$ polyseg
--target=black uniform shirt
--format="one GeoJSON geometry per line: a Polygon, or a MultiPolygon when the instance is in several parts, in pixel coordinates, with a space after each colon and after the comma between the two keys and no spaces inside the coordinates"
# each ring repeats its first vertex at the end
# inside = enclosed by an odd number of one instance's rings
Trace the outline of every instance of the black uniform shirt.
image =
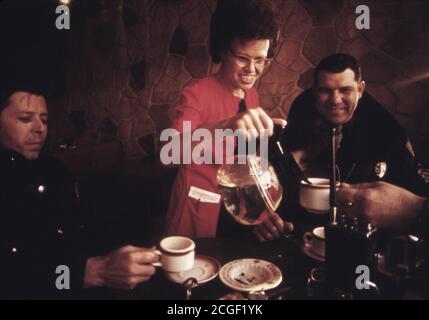
{"type": "Polygon", "coordinates": [[[49,157],[43,157],[30,161],[13,151],[0,149],[0,298],[64,298],[81,287],[85,262],[86,258],[79,234],[82,230],[83,226],[79,224],[80,219],[77,215],[77,201],[74,183],[64,166],[59,161],[49,157]],[[56,268],[61,265],[67,266],[70,272],[70,290],[59,290],[56,285],[57,277],[56,268]]]}

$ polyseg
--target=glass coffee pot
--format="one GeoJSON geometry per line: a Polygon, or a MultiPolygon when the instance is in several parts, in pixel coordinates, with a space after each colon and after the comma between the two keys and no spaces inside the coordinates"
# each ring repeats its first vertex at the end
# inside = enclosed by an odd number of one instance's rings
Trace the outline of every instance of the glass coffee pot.
{"type": "Polygon", "coordinates": [[[282,198],[283,189],[272,166],[267,160],[255,155],[237,155],[233,157],[233,163],[220,165],[217,175],[217,181],[222,200],[227,212],[239,223],[245,225],[256,225],[265,221],[269,216],[274,214],[280,203],[282,198]]]}

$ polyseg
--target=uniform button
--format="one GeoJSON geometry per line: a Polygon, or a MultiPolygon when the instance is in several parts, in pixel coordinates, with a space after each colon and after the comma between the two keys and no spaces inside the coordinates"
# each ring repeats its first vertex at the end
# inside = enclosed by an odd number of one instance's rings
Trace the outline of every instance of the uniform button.
{"type": "Polygon", "coordinates": [[[39,185],[37,188],[38,192],[42,194],[46,192],[46,186],[43,185],[39,185]]]}

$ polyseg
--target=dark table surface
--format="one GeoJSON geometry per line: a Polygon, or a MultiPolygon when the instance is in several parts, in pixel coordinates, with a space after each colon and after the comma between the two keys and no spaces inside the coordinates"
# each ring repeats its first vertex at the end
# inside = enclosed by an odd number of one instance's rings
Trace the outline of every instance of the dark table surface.
{"type": "MultiPolygon", "coordinates": [[[[339,297],[326,294],[324,287],[327,283],[315,284],[320,287],[308,287],[309,272],[314,268],[324,268],[324,263],[319,262],[305,255],[301,249],[301,239],[291,238],[284,238],[259,244],[255,239],[243,238],[201,238],[196,240],[196,255],[203,255],[215,258],[222,266],[230,261],[243,258],[255,258],[268,261],[279,267],[284,278],[278,287],[268,292],[269,294],[285,288],[281,294],[274,298],[279,299],[334,299],[339,297]]],[[[147,282],[143,283],[133,290],[113,290],[104,298],[121,299],[177,300],[184,300],[186,296],[186,288],[167,279],[162,270],[158,268],[155,276],[147,282]]],[[[374,279],[371,275],[371,281],[375,281],[381,290],[381,295],[377,296],[372,293],[367,295],[361,295],[365,299],[402,299],[411,298],[416,299],[429,298],[427,284],[422,292],[413,287],[409,290],[410,284],[413,286],[413,281],[403,281],[377,273],[374,279]]],[[[197,287],[192,290],[192,300],[215,300],[235,291],[224,285],[218,277],[212,280],[197,287]]],[[[420,280],[416,282],[421,284],[420,280]]]]}
{"type": "MultiPolygon", "coordinates": [[[[294,297],[299,298],[307,298],[306,285],[308,274],[310,269],[321,264],[305,256],[301,251],[298,242],[293,239],[280,239],[263,243],[259,243],[253,238],[202,238],[195,239],[196,245],[196,255],[202,255],[211,257],[216,259],[222,266],[230,261],[243,258],[255,258],[265,260],[274,264],[280,268],[282,272],[283,278],[282,282],[275,290],[285,287],[290,287],[294,290],[290,290],[294,297]]],[[[148,299],[167,300],[176,299],[181,300],[186,298],[186,289],[183,285],[177,284],[167,279],[162,270],[158,268],[154,277],[147,282],[143,283],[133,290],[116,290],[111,292],[107,298],[124,299],[148,299]]],[[[201,300],[208,300],[218,299],[223,296],[234,291],[234,290],[225,286],[218,277],[197,287],[192,290],[192,299],[201,300]]]]}

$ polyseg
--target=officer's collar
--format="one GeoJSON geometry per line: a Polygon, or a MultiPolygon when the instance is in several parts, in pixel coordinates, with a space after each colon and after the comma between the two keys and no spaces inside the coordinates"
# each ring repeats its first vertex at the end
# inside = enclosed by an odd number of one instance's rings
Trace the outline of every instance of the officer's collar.
{"type": "Polygon", "coordinates": [[[2,148],[0,146],[0,160],[3,161],[12,161],[25,162],[32,161],[27,159],[24,156],[14,150],[2,148]]]}

